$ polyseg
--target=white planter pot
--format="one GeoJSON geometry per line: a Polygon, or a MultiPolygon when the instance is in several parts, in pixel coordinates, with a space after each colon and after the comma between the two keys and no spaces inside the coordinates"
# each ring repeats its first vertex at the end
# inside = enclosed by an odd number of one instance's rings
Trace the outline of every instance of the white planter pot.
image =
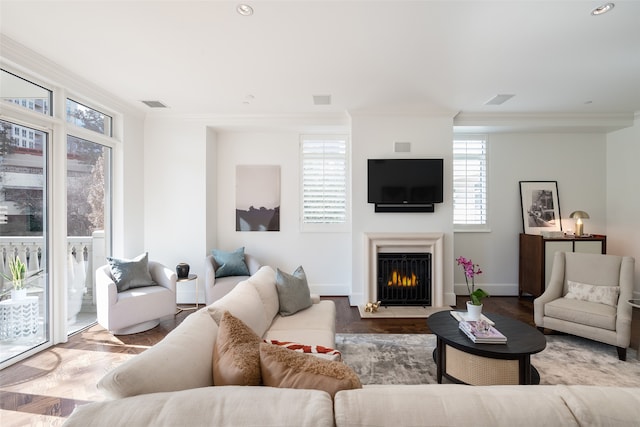
{"type": "Polygon", "coordinates": [[[469,301],[465,304],[467,304],[467,320],[476,321],[480,320],[483,305],[482,304],[478,305],[474,305],[469,301]]]}
{"type": "Polygon", "coordinates": [[[21,289],[17,290],[12,288],[11,293],[11,299],[15,301],[25,299],[27,296],[27,289],[21,289]]]}

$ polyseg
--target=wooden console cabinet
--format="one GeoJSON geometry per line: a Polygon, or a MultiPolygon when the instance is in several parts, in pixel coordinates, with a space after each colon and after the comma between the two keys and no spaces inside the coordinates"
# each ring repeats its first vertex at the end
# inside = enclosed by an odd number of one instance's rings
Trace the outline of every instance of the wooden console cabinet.
{"type": "Polygon", "coordinates": [[[537,297],[543,293],[550,278],[555,252],[574,252],[606,254],[606,235],[594,235],[587,237],[580,237],[544,238],[540,235],[520,234],[519,238],[519,295],[528,294],[537,297]]]}

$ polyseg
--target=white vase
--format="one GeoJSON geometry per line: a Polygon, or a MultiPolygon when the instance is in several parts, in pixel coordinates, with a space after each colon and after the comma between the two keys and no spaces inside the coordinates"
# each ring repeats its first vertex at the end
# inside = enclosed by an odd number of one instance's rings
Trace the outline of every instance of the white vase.
{"type": "Polygon", "coordinates": [[[27,297],[27,289],[22,288],[24,289],[12,289],[11,292],[11,297],[12,301],[21,300],[27,297]]]}
{"type": "Polygon", "coordinates": [[[483,305],[482,304],[478,305],[474,305],[469,301],[467,301],[467,320],[473,321],[477,321],[480,320],[483,305]]]}

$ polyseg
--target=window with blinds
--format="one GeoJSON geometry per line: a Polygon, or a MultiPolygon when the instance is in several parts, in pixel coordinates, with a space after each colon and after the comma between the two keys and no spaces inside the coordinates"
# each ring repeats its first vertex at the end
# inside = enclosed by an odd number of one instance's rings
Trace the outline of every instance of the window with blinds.
{"type": "Polygon", "coordinates": [[[347,224],[348,202],[347,186],[348,169],[347,146],[348,139],[344,136],[316,136],[302,135],[301,140],[302,202],[302,228],[311,231],[314,225],[343,225],[347,224]]]}
{"type": "Polygon", "coordinates": [[[453,148],[453,194],[454,226],[459,229],[486,228],[487,222],[487,139],[486,135],[454,135],[453,148]]]}

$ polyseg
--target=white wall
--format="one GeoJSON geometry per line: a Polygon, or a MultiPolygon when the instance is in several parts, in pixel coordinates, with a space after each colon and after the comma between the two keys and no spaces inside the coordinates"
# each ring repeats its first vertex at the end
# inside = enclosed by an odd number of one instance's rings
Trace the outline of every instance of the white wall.
{"type": "Polygon", "coordinates": [[[453,253],[451,173],[452,163],[452,116],[447,116],[376,114],[352,114],[352,187],[353,191],[352,204],[353,208],[352,245],[352,289],[350,300],[353,305],[364,303],[364,273],[365,263],[364,232],[441,232],[445,234],[444,243],[444,278],[445,304],[455,304],[455,297],[453,293],[453,253]],[[436,204],[434,213],[375,213],[373,204],[367,203],[367,158],[410,158],[412,157],[435,158],[444,158],[444,203],[436,204]],[[393,153],[394,141],[411,142],[411,153],[393,153]]]}
{"type": "MultiPolygon", "coordinates": [[[[173,269],[180,262],[187,262],[191,267],[191,272],[199,275],[199,301],[204,302],[204,259],[207,249],[206,231],[208,226],[207,213],[207,160],[209,156],[207,149],[208,132],[206,122],[182,118],[148,117],[145,124],[144,153],[144,250],[149,252],[149,258],[160,262],[173,269]]],[[[178,285],[178,303],[195,302],[195,283],[187,282],[178,285]]]]}
{"type": "Polygon", "coordinates": [[[635,257],[636,263],[635,281],[636,297],[640,299],[640,229],[638,225],[640,214],[640,200],[638,184],[640,183],[640,169],[637,164],[640,157],[640,114],[636,114],[634,126],[615,132],[610,133],[607,137],[607,197],[606,201],[607,215],[608,253],[635,257]]]}
{"type": "MultiPolygon", "coordinates": [[[[290,272],[300,265],[305,267],[313,291],[326,295],[350,295],[352,304],[363,303],[364,258],[363,237],[364,232],[445,232],[445,288],[447,303],[452,303],[454,288],[461,295],[464,290],[464,277],[453,259],[461,255],[471,258],[484,269],[477,282],[494,295],[518,295],[518,234],[523,230],[518,181],[554,180],[558,184],[563,230],[573,230],[574,223],[568,216],[573,210],[586,210],[592,217],[584,223],[586,233],[608,234],[608,253],[638,253],[637,240],[629,236],[632,218],[639,211],[636,198],[625,198],[634,191],[627,187],[638,179],[631,163],[637,156],[639,126],[606,135],[602,133],[493,133],[489,135],[489,177],[490,233],[453,233],[450,189],[452,122],[451,117],[353,114],[351,119],[352,157],[352,233],[302,233],[299,222],[299,137],[306,127],[225,126],[220,119],[148,118],[145,128],[144,250],[170,267],[185,260],[204,281],[204,256],[214,248],[230,250],[243,246],[263,262],[290,272]],[[445,203],[436,205],[436,213],[375,213],[373,206],[366,202],[366,159],[378,157],[443,157],[445,161],[445,203]],[[235,166],[252,164],[280,165],[281,169],[281,232],[235,232],[235,166]],[[393,153],[393,141],[412,142],[412,153],[393,153]]],[[[194,302],[192,285],[180,285],[179,302],[194,302]]],[[[322,132],[321,125],[309,132],[322,132]]]]}
{"type": "MultiPolygon", "coordinates": [[[[519,181],[557,181],[563,231],[573,231],[574,221],[567,217],[573,210],[583,210],[589,213],[591,219],[585,220],[585,233],[596,234],[605,234],[607,217],[606,207],[606,136],[601,133],[494,133],[489,135],[488,196],[490,233],[455,233],[454,257],[464,256],[481,265],[483,272],[475,281],[493,295],[518,295],[518,236],[523,230],[519,188],[519,181]]],[[[455,266],[456,291],[461,294],[466,292],[464,276],[460,267],[455,266]]]]}
{"type": "Polygon", "coordinates": [[[219,249],[233,250],[244,245],[246,252],[256,256],[261,263],[275,267],[291,273],[300,265],[304,267],[312,291],[326,295],[346,295],[350,289],[349,283],[351,268],[351,245],[349,233],[317,233],[300,231],[300,207],[299,130],[273,130],[251,131],[221,130],[217,132],[218,210],[217,245],[219,249]],[[236,165],[280,165],[281,181],[280,232],[235,232],[236,165]]]}

